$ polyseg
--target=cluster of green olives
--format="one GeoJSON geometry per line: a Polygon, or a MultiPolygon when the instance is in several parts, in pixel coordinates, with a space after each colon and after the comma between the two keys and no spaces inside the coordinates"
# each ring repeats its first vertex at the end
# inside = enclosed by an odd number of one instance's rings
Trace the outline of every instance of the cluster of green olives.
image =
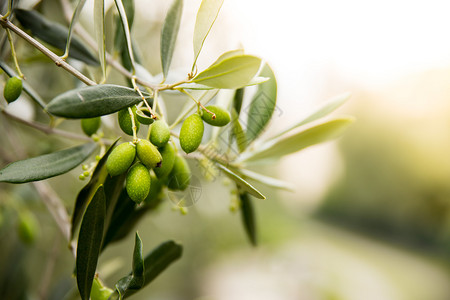
{"type": "Polygon", "coordinates": [[[210,112],[204,111],[201,115],[196,113],[189,116],[183,123],[180,131],[180,135],[179,139],[181,148],[187,153],[194,152],[198,148],[201,143],[204,131],[204,125],[203,121],[213,126],[217,126],[221,127],[227,125],[230,121],[230,115],[227,111],[220,107],[211,105],[205,108],[210,112]]]}
{"type": "Polygon", "coordinates": [[[17,76],[13,76],[8,79],[5,85],[3,93],[4,95],[5,100],[9,103],[13,102],[18,99],[21,94],[23,86],[21,78],[17,76]]]}

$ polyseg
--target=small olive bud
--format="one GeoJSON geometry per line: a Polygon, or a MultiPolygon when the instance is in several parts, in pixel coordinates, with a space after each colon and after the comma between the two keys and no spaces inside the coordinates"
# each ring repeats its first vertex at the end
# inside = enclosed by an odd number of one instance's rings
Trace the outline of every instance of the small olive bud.
{"type": "Polygon", "coordinates": [[[108,157],[106,162],[106,166],[108,173],[112,176],[116,176],[122,174],[127,171],[133,162],[135,158],[136,154],[136,148],[133,143],[123,143],[114,148],[108,157]]]}
{"type": "Polygon", "coordinates": [[[176,155],[175,150],[173,144],[169,142],[165,146],[160,149],[160,151],[162,158],[162,162],[160,167],[159,168],[155,168],[154,171],[157,177],[160,178],[166,177],[171,171],[173,167],[175,161],[175,157],[176,155]]]}
{"type": "Polygon", "coordinates": [[[17,100],[20,95],[22,91],[22,79],[17,76],[13,76],[15,77],[10,77],[7,81],[4,88],[4,97],[8,103],[15,102],[13,101],[17,100]]]}
{"type": "MultiPolygon", "coordinates": [[[[123,132],[131,136],[133,135],[133,131],[132,127],[133,127],[132,121],[128,108],[127,108],[120,110],[118,113],[118,119],[119,125],[123,132]]],[[[136,134],[139,130],[140,123],[137,121],[136,114],[136,108],[137,107],[133,106],[131,107],[133,114],[134,118],[136,127],[136,134]]]]}
{"type": "Polygon", "coordinates": [[[175,159],[174,165],[169,177],[168,185],[169,189],[174,190],[184,190],[190,185],[191,172],[190,168],[186,160],[181,156],[177,155],[175,159]]]}
{"type": "Polygon", "coordinates": [[[187,118],[183,123],[180,132],[180,136],[179,138],[181,147],[186,153],[190,153],[196,150],[199,146],[202,140],[204,130],[204,126],[202,118],[197,114],[193,114],[187,118]]]}
{"type": "Polygon", "coordinates": [[[83,131],[86,135],[91,136],[95,133],[96,133],[99,128],[100,128],[101,122],[101,118],[99,117],[93,117],[95,118],[82,119],[81,122],[81,126],[83,131]]]}
{"type": "Polygon", "coordinates": [[[166,123],[162,120],[157,120],[151,125],[150,140],[155,146],[160,147],[164,146],[169,140],[170,136],[170,131],[166,123]]]}
{"type": "Polygon", "coordinates": [[[127,175],[126,182],[126,188],[128,196],[136,203],[140,203],[146,198],[150,191],[151,179],[149,171],[143,164],[138,163],[131,167],[127,175]]]}
{"type": "Polygon", "coordinates": [[[19,223],[18,221],[17,228],[19,237],[23,243],[28,244],[28,245],[33,244],[39,232],[39,225],[34,215],[28,212],[21,212],[19,216],[19,223]]]}
{"type": "Polygon", "coordinates": [[[139,140],[136,147],[137,151],[137,155],[139,159],[147,168],[151,169],[156,167],[160,167],[163,159],[160,152],[158,150],[156,146],[155,146],[147,140],[141,139],[139,139],[139,140]]]}
{"type": "Polygon", "coordinates": [[[203,111],[202,118],[205,122],[213,126],[217,126],[221,127],[227,125],[230,121],[231,120],[230,115],[227,111],[222,108],[217,106],[211,105],[212,106],[207,106],[206,109],[207,109],[213,113],[214,113],[215,117],[213,120],[213,115],[205,111],[203,111]]]}

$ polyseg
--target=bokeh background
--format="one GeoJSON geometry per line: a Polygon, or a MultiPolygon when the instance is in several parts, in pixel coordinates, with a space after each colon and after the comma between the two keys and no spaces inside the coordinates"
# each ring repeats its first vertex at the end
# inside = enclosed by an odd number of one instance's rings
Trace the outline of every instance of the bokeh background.
{"type": "MultiPolygon", "coordinates": [[[[352,114],[358,120],[339,140],[312,147],[261,168],[265,173],[293,183],[294,192],[278,191],[259,186],[269,199],[255,202],[260,243],[255,249],[246,240],[239,215],[229,211],[230,196],[221,179],[202,183],[202,196],[185,217],[171,208],[170,200],[136,227],[144,241],[144,251],[171,237],[184,245],[184,256],[134,299],[289,300],[441,300],[450,299],[450,41],[449,1],[363,1],[349,0],[289,1],[225,0],[220,14],[207,40],[198,63],[200,69],[205,68],[223,52],[243,47],[247,53],[263,57],[274,69],[278,82],[277,113],[264,135],[268,136],[290,125],[331,97],[347,92],[353,93],[351,99],[334,114],[352,114]]],[[[71,276],[73,260],[46,209],[29,185],[12,186],[1,184],[0,195],[3,212],[0,233],[0,290],[25,282],[36,298],[44,285],[53,291],[74,285],[71,276]],[[14,214],[7,215],[7,204],[29,207],[38,216],[40,237],[33,246],[21,245],[14,230],[14,214]],[[51,268],[48,282],[42,282],[42,275],[51,268]]],[[[155,76],[161,71],[159,56],[159,33],[170,1],[138,0],[133,34],[143,59],[143,65],[155,76]]],[[[192,62],[192,33],[199,0],[185,0],[182,23],[172,66],[175,74],[186,74],[192,62]]],[[[101,258],[99,274],[111,285],[129,270],[134,239],[131,235],[123,242],[111,246],[101,258]]],[[[30,83],[41,89],[47,99],[62,91],[71,79],[53,66],[25,64],[23,69],[31,75],[46,68],[54,74],[47,78],[29,76],[30,83]]],[[[57,138],[26,132],[19,126],[9,129],[2,121],[3,130],[14,130],[30,156],[61,145],[57,138]]],[[[84,185],[76,180],[79,170],[49,181],[69,208],[73,206],[72,196],[84,185]],[[76,182],[65,186],[66,181],[76,182]]],[[[59,1],[42,1],[41,10],[52,19],[61,21],[59,1]]],[[[31,117],[36,113],[24,102],[15,104],[14,110],[31,117]]],[[[7,161],[11,146],[1,137],[2,161],[7,161]]],[[[91,32],[92,16],[86,7],[81,22],[91,32]]],[[[68,129],[76,123],[63,123],[68,129]]],[[[172,101],[167,108],[176,110],[172,101]]]]}

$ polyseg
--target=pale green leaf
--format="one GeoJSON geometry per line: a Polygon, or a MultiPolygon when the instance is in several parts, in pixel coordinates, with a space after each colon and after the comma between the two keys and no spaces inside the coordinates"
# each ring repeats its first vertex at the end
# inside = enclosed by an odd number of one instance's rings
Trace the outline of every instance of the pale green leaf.
{"type": "Polygon", "coordinates": [[[183,7],[183,0],[174,0],[169,10],[162,28],[161,37],[160,49],[161,53],[161,59],[162,67],[164,78],[166,78],[170,67],[171,62],[180,25],[183,7]]]}
{"type": "Polygon", "coordinates": [[[80,164],[85,160],[93,153],[97,146],[95,143],[88,143],[82,145],[44,155],[27,159],[14,162],[0,170],[0,182],[22,183],[41,180],[63,174],[71,170],[80,164]]]}
{"type": "Polygon", "coordinates": [[[242,156],[242,161],[251,161],[263,159],[278,158],[301,150],[307,147],[314,145],[339,137],[346,130],[348,126],[354,122],[354,117],[343,117],[331,120],[291,135],[268,141],[260,146],[255,151],[242,156]]]}
{"type": "Polygon", "coordinates": [[[104,0],[94,0],[94,24],[96,37],[97,41],[98,51],[101,68],[102,68],[103,78],[102,82],[106,81],[106,45],[105,22],[105,5],[104,0]]]}
{"type": "Polygon", "coordinates": [[[257,73],[261,63],[261,59],[257,57],[249,55],[238,55],[227,58],[216,64],[214,64],[196,76],[192,81],[193,82],[221,89],[233,89],[242,87],[250,83],[250,82],[257,73]]]}
{"type": "Polygon", "coordinates": [[[78,20],[80,14],[85,4],[86,0],[79,0],[77,6],[72,15],[71,21],[69,26],[69,30],[67,39],[65,51],[64,55],[68,55],[70,50],[70,48],[69,48],[71,43],[73,31],[76,24],[78,20]]]}
{"type": "MultiPolygon", "coordinates": [[[[192,82],[188,82],[190,83],[184,83],[176,87],[186,89],[193,90],[210,90],[215,88],[210,86],[209,86],[192,82]]],[[[265,82],[269,80],[269,78],[267,77],[263,77],[257,76],[253,78],[246,84],[242,87],[257,85],[265,82]]]]}
{"type": "Polygon", "coordinates": [[[206,38],[210,31],[217,17],[221,7],[223,3],[223,0],[203,0],[198,11],[194,31],[193,40],[194,56],[194,60],[192,69],[194,69],[197,60],[206,38]]]}
{"type": "Polygon", "coordinates": [[[221,62],[226,59],[230,58],[234,56],[244,55],[244,50],[242,49],[235,49],[237,50],[232,50],[224,53],[220,56],[219,57],[212,65],[215,65],[221,62]]]}
{"type": "Polygon", "coordinates": [[[237,174],[232,171],[224,166],[220,164],[216,164],[216,166],[224,172],[226,176],[233,180],[240,188],[245,191],[257,198],[261,199],[265,199],[266,197],[254,187],[237,174]]]}
{"type": "Polygon", "coordinates": [[[131,39],[130,28],[128,22],[126,11],[122,2],[122,0],[114,0],[119,14],[123,30],[123,32],[125,35],[125,40],[127,48],[128,54],[130,60],[131,68],[134,72],[135,68],[135,62],[134,53],[132,47],[132,43],[131,39]]]}
{"type": "Polygon", "coordinates": [[[287,182],[271,177],[258,173],[245,169],[240,168],[242,169],[239,169],[239,174],[240,174],[246,179],[250,179],[258,182],[270,187],[281,189],[285,190],[292,191],[294,190],[294,186],[291,184],[287,182]]]}

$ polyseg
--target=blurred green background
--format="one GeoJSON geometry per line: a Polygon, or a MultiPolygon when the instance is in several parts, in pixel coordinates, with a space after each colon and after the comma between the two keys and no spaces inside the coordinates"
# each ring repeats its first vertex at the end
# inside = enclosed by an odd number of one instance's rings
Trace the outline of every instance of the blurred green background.
{"type": "MultiPolygon", "coordinates": [[[[255,248],[248,243],[238,214],[230,211],[230,189],[221,176],[201,183],[201,197],[185,216],[172,209],[169,199],[156,211],[151,213],[137,226],[146,252],[165,240],[173,239],[184,244],[184,256],[133,299],[264,300],[278,299],[333,300],[441,300],[450,299],[450,47],[446,37],[450,22],[444,13],[448,9],[446,1],[425,2],[381,1],[376,4],[354,1],[300,1],[295,5],[289,1],[230,1],[226,2],[199,61],[199,68],[205,67],[223,52],[243,46],[247,52],[266,58],[277,74],[279,87],[278,110],[266,136],[292,123],[332,96],[348,91],[354,96],[337,112],[356,116],[357,122],[338,141],[310,148],[272,164],[258,167],[261,171],[293,183],[295,192],[278,191],[259,186],[269,199],[254,202],[257,218],[259,245],[255,248]]],[[[52,218],[32,186],[0,184],[0,299],[64,299],[72,299],[75,279],[71,277],[74,261],[52,218]],[[36,218],[36,240],[28,245],[17,235],[18,215],[30,213],[36,218]]],[[[71,142],[37,132],[0,118],[0,166],[16,159],[16,155],[36,156],[67,146],[71,142]]],[[[161,71],[159,59],[159,32],[169,1],[136,1],[137,11],[133,34],[143,58],[143,63],[154,76],[161,71]]],[[[69,75],[50,64],[39,54],[26,48],[22,41],[17,41],[18,51],[26,58],[21,63],[30,83],[48,100],[77,83],[69,75]]],[[[101,256],[99,274],[111,286],[129,271],[134,238],[130,236],[122,242],[114,244],[101,256]]],[[[192,60],[191,42],[195,13],[201,1],[186,0],[181,29],[173,63],[174,75],[185,74],[192,60]]],[[[77,179],[80,169],[47,181],[72,212],[74,196],[85,184],[77,179]]],[[[8,108],[27,118],[46,120],[40,112],[24,98],[8,108]]],[[[40,10],[52,19],[63,22],[58,0],[41,2],[40,10]]],[[[168,110],[175,117],[180,98],[166,97],[168,110]]],[[[93,22],[88,9],[84,9],[81,22],[90,31],[93,22]]],[[[77,121],[64,121],[61,128],[81,132],[77,121]]],[[[111,118],[104,118],[105,132],[113,131],[111,118]]],[[[202,178],[200,166],[191,160],[197,178],[202,178]]],[[[123,83],[119,75],[111,71],[111,81],[123,83]]]]}

